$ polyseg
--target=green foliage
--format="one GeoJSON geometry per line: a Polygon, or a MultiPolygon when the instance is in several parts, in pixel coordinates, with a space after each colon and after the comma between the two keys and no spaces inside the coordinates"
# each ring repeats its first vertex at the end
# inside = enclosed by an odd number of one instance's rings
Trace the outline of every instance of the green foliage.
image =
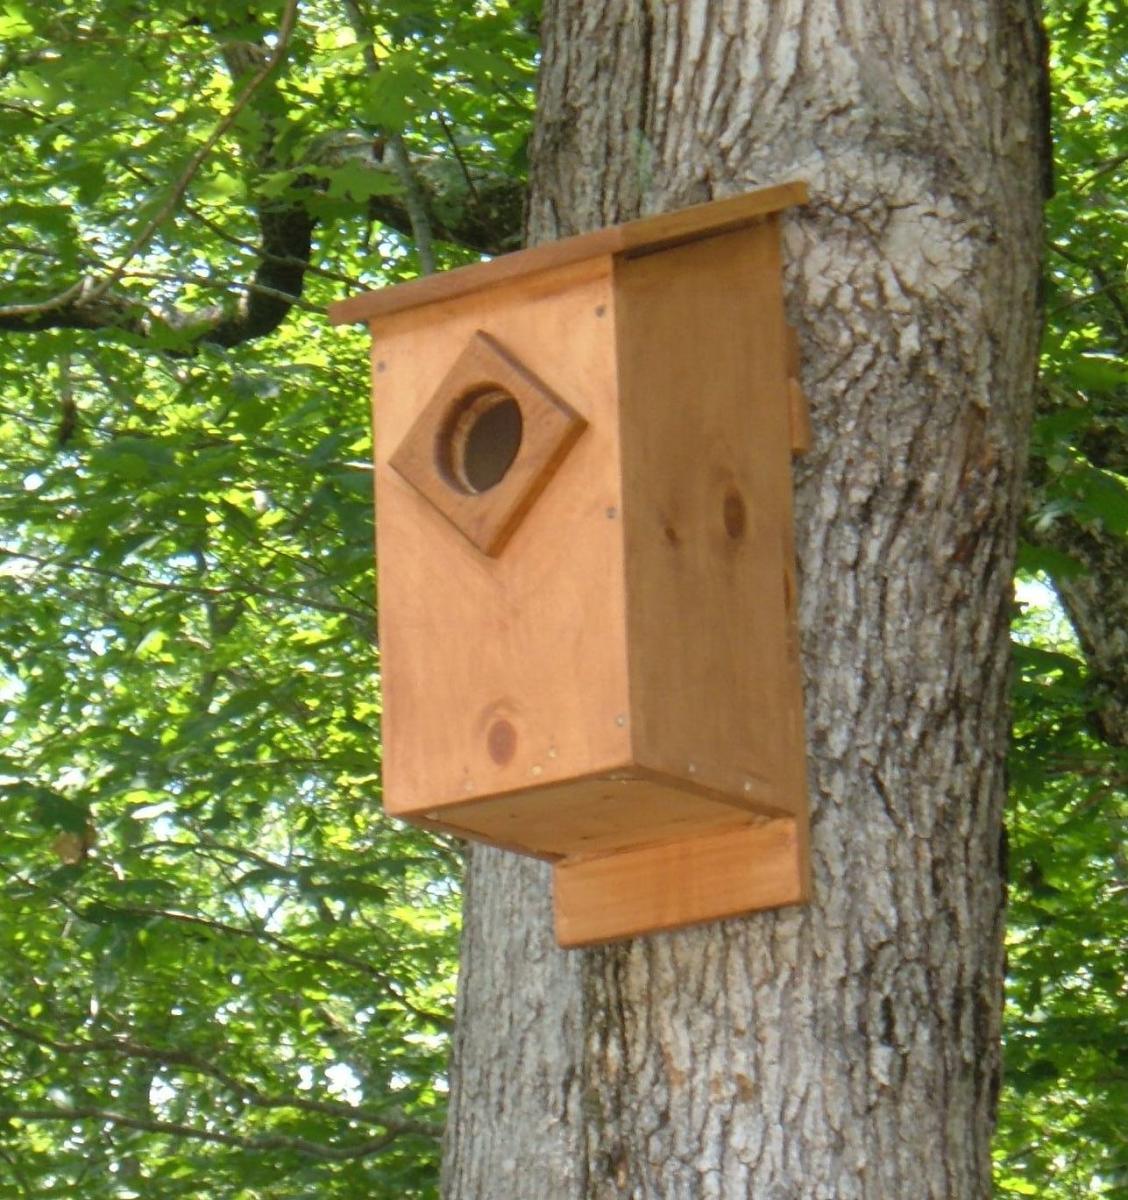
{"type": "Polygon", "coordinates": [[[1128,1193],[1128,1161],[1123,1136],[1128,1106],[1128,1049],[1122,1033],[1128,1026],[1128,915],[1123,902],[1126,868],[1124,849],[1128,751],[1107,747],[1092,733],[1085,664],[1063,620],[1035,602],[1024,606],[1016,627],[1015,734],[1011,764],[1012,788],[1009,820],[1011,884],[1008,936],[1008,987],[1005,1036],[1006,1084],[996,1145],[997,1183],[1000,1194],[1048,1197],[1122,1196],[1128,1193]]]}
{"type": "Polygon", "coordinates": [[[1123,259],[1128,231],[1128,39],[1121,5],[1113,0],[1050,4],[1047,23],[1051,40],[1052,97],[1056,191],[1047,208],[1048,260],[1046,278],[1047,323],[1043,351],[1043,401],[1032,448],[1039,490],[1036,520],[1047,525],[1064,515],[1100,525],[1119,535],[1128,535],[1128,276],[1123,259]]]}
{"type": "Polygon", "coordinates": [[[16,1109],[0,1142],[0,1180],[10,1171],[9,1195],[42,1195],[421,1196],[431,1194],[454,966],[458,859],[448,847],[378,818],[379,717],[371,578],[371,513],[362,339],[332,361],[317,323],[303,318],[272,346],[172,363],[95,339],[40,338],[0,365],[8,470],[0,497],[5,527],[2,684],[7,702],[0,781],[5,827],[0,955],[5,963],[5,1008],[0,1020],[0,1120],[16,1109]],[[77,408],[77,430],[59,446],[60,396],[77,408]],[[42,1119],[51,1110],[79,1115],[58,1125],[42,1119]]]}
{"type": "Polygon", "coordinates": [[[996,1183],[1000,1196],[1038,1196],[1047,1200],[1128,1196],[1128,1062],[1124,1034],[1128,1026],[1128,927],[1125,828],[1128,823],[1128,747],[1102,740],[1093,705],[1097,682],[1076,641],[1045,589],[1030,588],[1034,578],[1065,585],[1085,577],[1093,559],[1122,560],[1128,531],[1128,278],[1122,258],[1128,239],[1128,28],[1116,0],[1049,4],[1056,194],[1047,208],[1048,258],[1042,400],[1033,436],[1031,515],[1019,562],[1025,595],[1043,597],[1024,606],[1016,623],[1015,723],[1009,827],[1011,867],[1004,1089],[996,1147],[996,1183]]]}

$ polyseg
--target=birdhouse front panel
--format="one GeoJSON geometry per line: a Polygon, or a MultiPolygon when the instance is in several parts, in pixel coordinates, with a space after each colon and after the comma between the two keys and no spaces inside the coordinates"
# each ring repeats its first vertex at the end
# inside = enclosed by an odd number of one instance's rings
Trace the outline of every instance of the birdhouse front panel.
{"type": "MultiPolygon", "coordinates": [[[[376,441],[380,636],[384,694],[384,789],[389,812],[440,819],[451,806],[464,806],[453,822],[470,829],[467,802],[615,768],[630,760],[624,605],[618,427],[614,417],[612,290],[607,264],[584,264],[542,279],[534,294],[524,283],[388,317],[376,330],[373,352],[376,441]],[[504,545],[433,501],[447,491],[455,501],[473,497],[458,472],[491,469],[475,455],[473,411],[469,414],[469,438],[458,422],[483,394],[513,395],[512,379],[469,378],[463,387],[443,388],[452,370],[484,336],[543,391],[563,402],[583,422],[578,438],[539,464],[536,494],[515,523],[506,519],[504,545]],[[446,407],[416,462],[422,484],[401,472],[403,447],[436,395],[446,407]]],[[[524,844],[494,813],[487,817],[490,833],[504,844],[524,844]]],[[[522,396],[520,439],[524,447],[528,400],[522,396]]],[[[484,438],[483,445],[495,452],[498,438],[484,438]]],[[[519,445],[509,471],[521,466],[519,445]]]]}

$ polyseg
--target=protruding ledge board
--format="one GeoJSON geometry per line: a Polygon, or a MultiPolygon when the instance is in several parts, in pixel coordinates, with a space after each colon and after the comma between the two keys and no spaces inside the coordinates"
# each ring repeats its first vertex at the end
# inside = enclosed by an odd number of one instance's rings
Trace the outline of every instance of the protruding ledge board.
{"type": "Polygon", "coordinates": [[[808,194],[805,182],[788,182],[741,195],[645,218],[504,255],[487,262],[467,266],[345,299],[329,307],[330,322],[335,325],[364,321],[387,314],[461,296],[498,284],[604,255],[638,255],[699,238],[730,231],[791,206],[807,202],[808,194]]]}
{"type": "Polygon", "coordinates": [[[810,896],[804,828],[793,818],[778,818],[693,838],[593,857],[560,860],[554,867],[555,920],[557,941],[565,948],[585,946],[803,902],[810,896]]]}

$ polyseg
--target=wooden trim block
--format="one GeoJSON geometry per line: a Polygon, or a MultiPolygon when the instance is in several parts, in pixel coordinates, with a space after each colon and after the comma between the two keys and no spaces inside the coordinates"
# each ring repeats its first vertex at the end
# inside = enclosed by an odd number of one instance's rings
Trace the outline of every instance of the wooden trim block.
{"type": "Polygon", "coordinates": [[[810,896],[805,824],[787,817],[746,824],[700,837],[586,858],[565,859],[554,866],[554,897],[557,940],[563,948],[585,946],[786,905],[805,903],[810,896]]]}
{"type": "Polygon", "coordinates": [[[813,443],[813,436],[807,399],[802,389],[800,373],[801,367],[801,356],[797,330],[791,325],[785,326],[788,385],[788,408],[791,437],[792,456],[799,456],[809,452],[813,443]]]}
{"type": "Polygon", "coordinates": [[[588,423],[572,407],[556,395],[494,338],[477,330],[388,463],[485,555],[498,555],[588,423]],[[461,409],[474,407],[475,398],[488,398],[499,394],[517,405],[521,423],[516,456],[496,483],[479,492],[459,477],[456,463],[445,463],[444,442],[451,442],[458,432],[450,427],[461,409]]]}

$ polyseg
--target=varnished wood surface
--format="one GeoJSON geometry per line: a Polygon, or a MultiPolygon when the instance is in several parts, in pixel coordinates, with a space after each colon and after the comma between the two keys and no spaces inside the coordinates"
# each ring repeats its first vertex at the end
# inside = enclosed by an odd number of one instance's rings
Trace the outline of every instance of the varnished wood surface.
{"type": "Polygon", "coordinates": [[[589,945],[805,901],[808,896],[805,838],[794,820],[783,818],[759,824],[736,826],[692,838],[646,846],[613,854],[567,860],[554,867],[554,902],[557,939],[565,948],[589,945]]]}
{"type": "Polygon", "coordinates": [[[539,276],[534,290],[524,281],[446,303],[435,310],[409,310],[381,320],[374,342],[378,572],[384,707],[384,791],[388,812],[406,815],[618,768],[630,761],[621,513],[613,303],[608,263],[539,276]],[[477,330],[494,335],[588,424],[497,558],[484,555],[388,464],[419,412],[477,330]]]}
{"type": "Polygon", "coordinates": [[[645,243],[623,233],[616,245],[650,246],[646,253],[570,258],[475,289],[437,293],[432,302],[394,307],[372,317],[385,804],[391,815],[556,862],[561,942],[577,945],[796,901],[805,895],[807,816],[791,506],[791,456],[796,444],[797,353],[783,314],[777,218],[722,203],[717,225],[675,213],[645,243]],[[442,432],[483,386],[520,398],[525,449],[495,487],[470,496],[446,463],[442,432]],[[562,450],[552,450],[537,412],[575,416],[562,450]]]}
{"type": "Polygon", "coordinates": [[[390,458],[388,463],[482,552],[493,557],[498,555],[584,429],[585,420],[496,339],[483,331],[476,329],[416,421],[390,458]],[[444,433],[462,399],[489,389],[505,393],[517,403],[521,416],[521,434],[515,458],[497,484],[478,494],[459,482],[456,469],[441,462],[444,433]]]}
{"type": "Polygon", "coordinates": [[[804,807],[802,715],[797,641],[791,636],[794,564],[791,546],[791,430],[789,413],[787,328],[784,322],[777,231],[770,222],[615,265],[616,288],[631,701],[636,762],[742,800],[764,813],[801,812],[804,807]]]}
{"type": "Polygon", "coordinates": [[[640,840],[654,841],[696,836],[703,831],[749,822],[750,814],[742,800],[716,793],[627,764],[621,770],[587,778],[485,798],[411,814],[411,819],[434,829],[466,836],[549,860],[623,850],[639,844],[640,840]]]}

